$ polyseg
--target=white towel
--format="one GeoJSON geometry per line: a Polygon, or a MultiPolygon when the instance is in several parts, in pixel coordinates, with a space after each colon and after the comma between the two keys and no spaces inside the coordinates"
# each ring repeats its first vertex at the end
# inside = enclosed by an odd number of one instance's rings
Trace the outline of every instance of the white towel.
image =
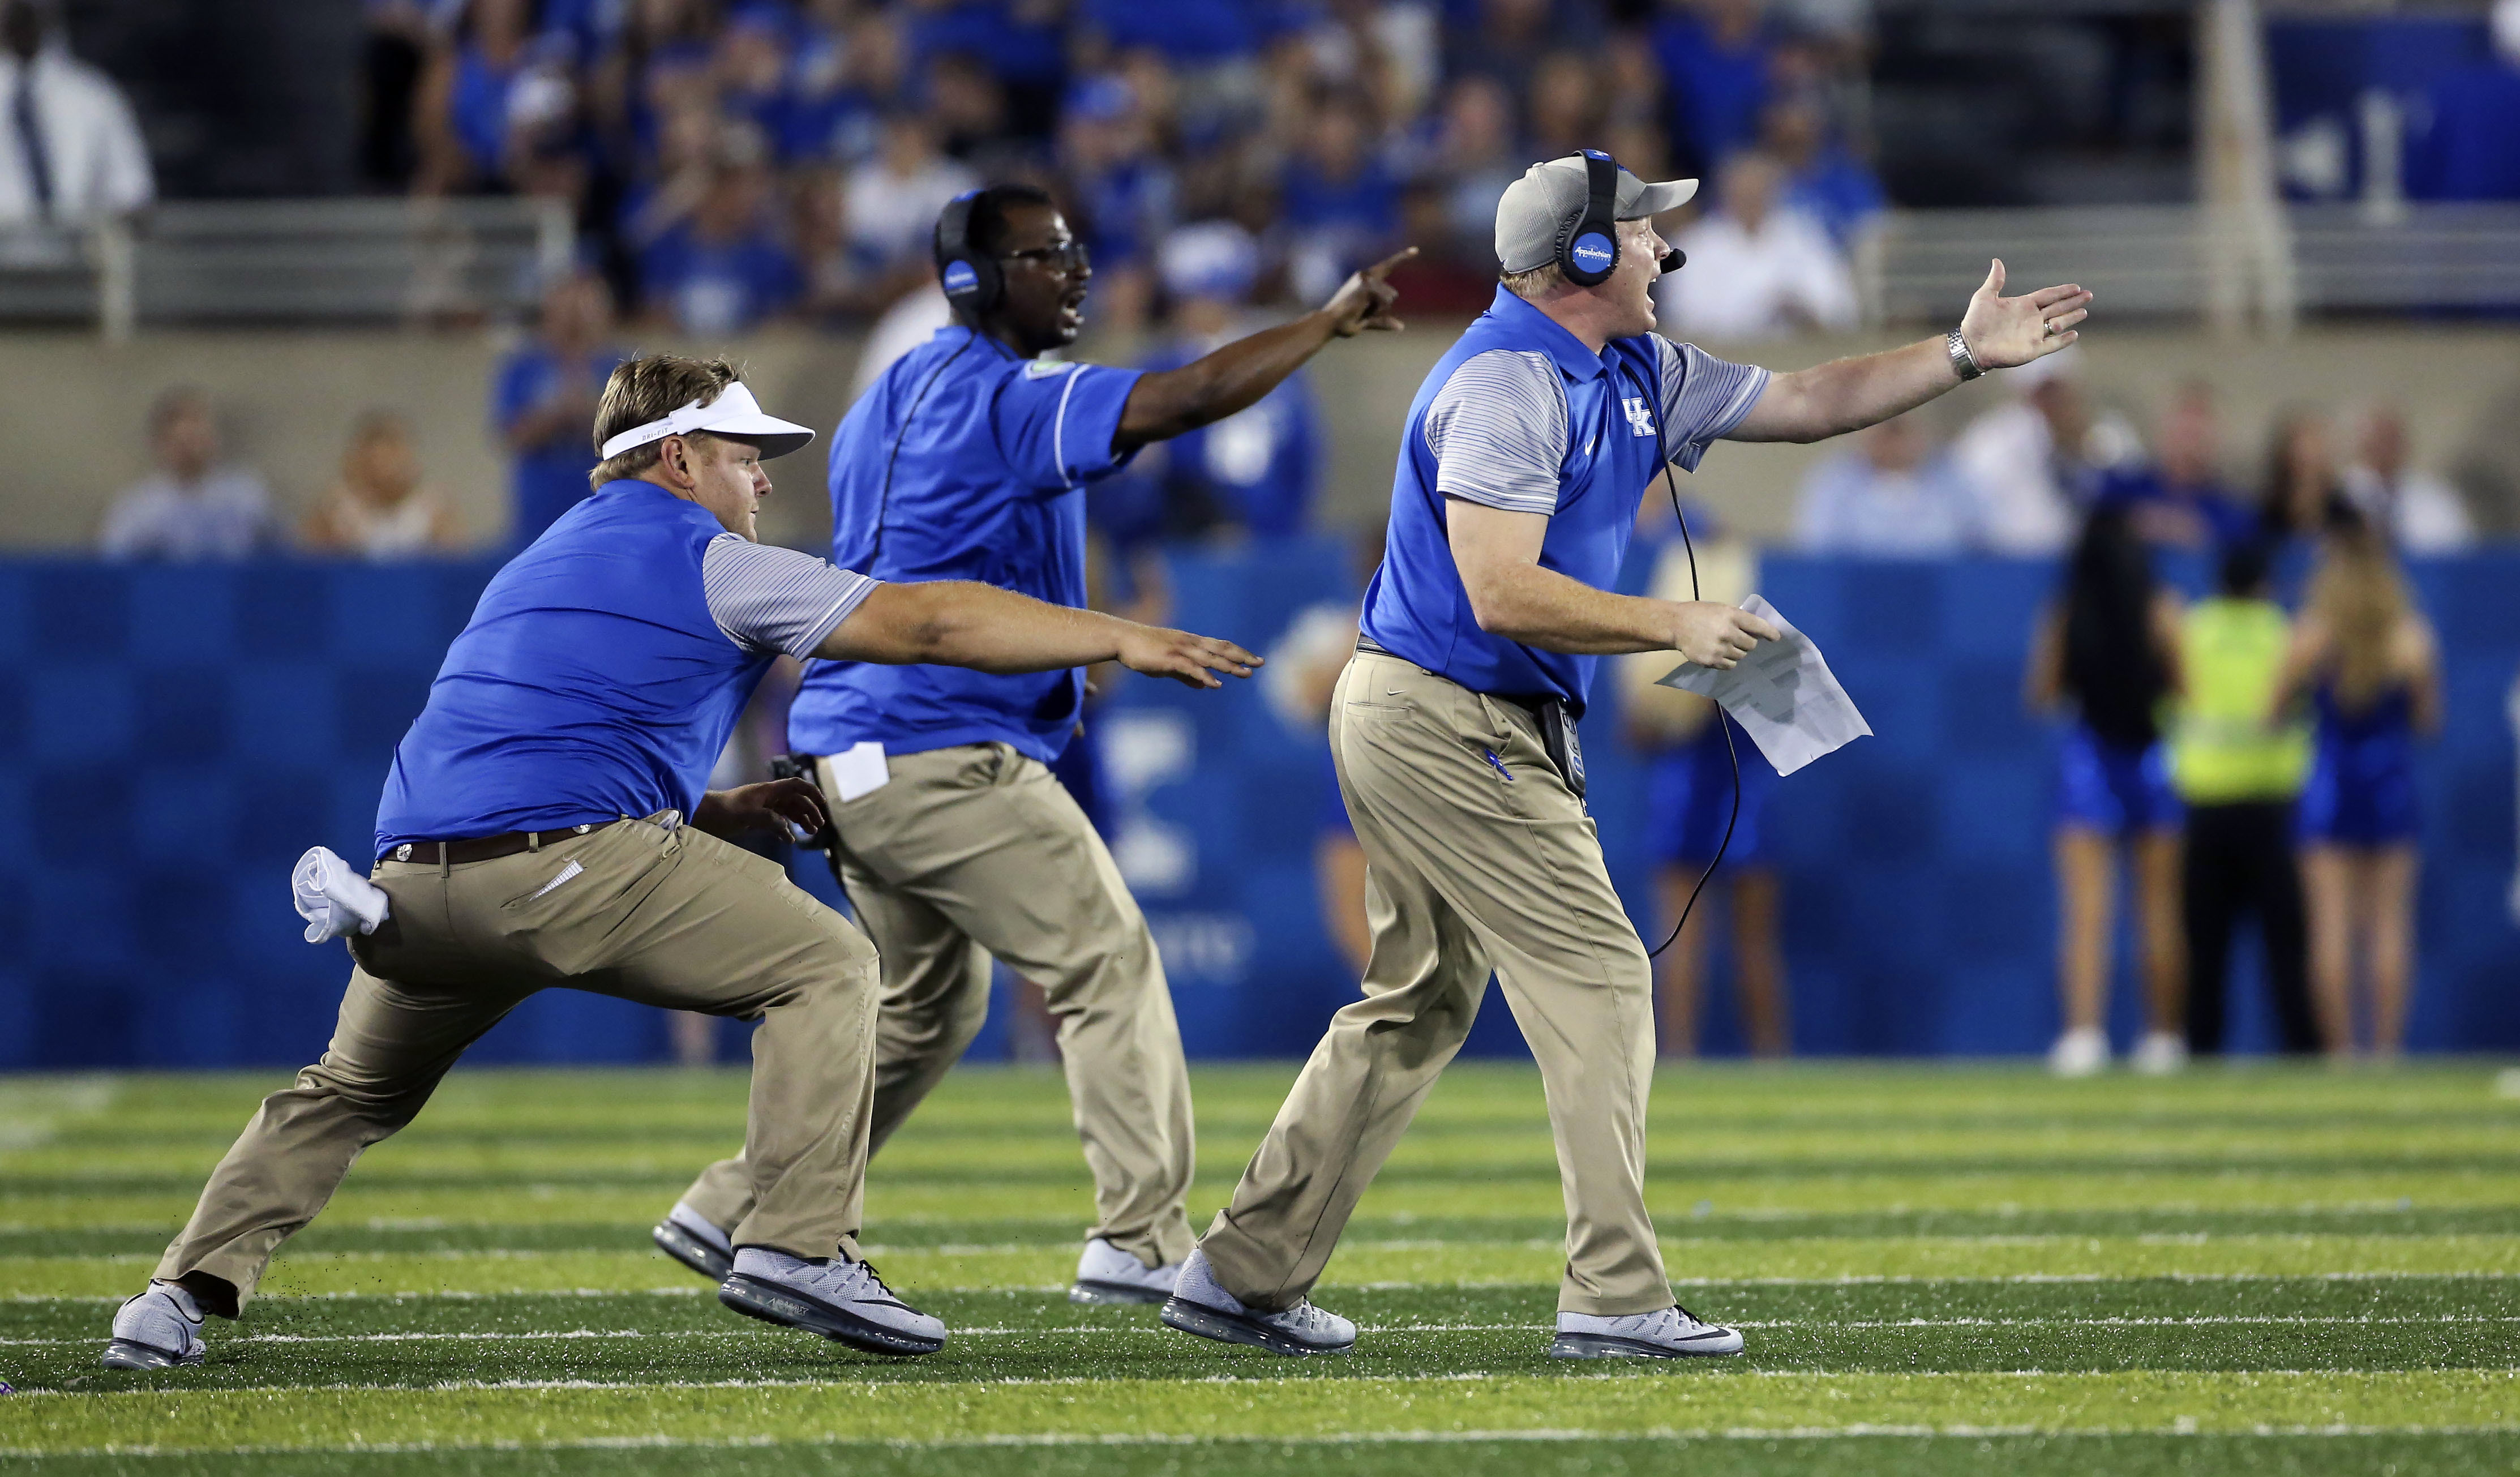
{"type": "Polygon", "coordinates": [[[304,936],[308,943],[318,943],[351,933],[373,934],[389,914],[389,897],[327,848],[317,845],[301,855],[292,872],[292,898],[297,912],[308,920],[304,936]]]}

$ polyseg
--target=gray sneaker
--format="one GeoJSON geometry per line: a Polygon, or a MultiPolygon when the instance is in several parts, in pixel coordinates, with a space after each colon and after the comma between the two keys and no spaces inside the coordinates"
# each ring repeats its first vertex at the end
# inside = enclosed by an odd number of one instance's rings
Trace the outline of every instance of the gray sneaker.
{"type": "Polygon", "coordinates": [[[1071,1303],[1086,1305],[1152,1305],[1164,1303],[1173,1293],[1184,1265],[1178,1262],[1148,1269],[1137,1256],[1100,1236],[1087,1241],[1068,1296],[1071,1303]]]}
{"type": "Polygon", "coordinates": [[[1160,1321],[1179,1330],[1221,1341],[1248,1345],[1281,1355],[1299,1356],[1345,1353],[1354,1347],[1357,1328],[1352,1321],[1323,1310],[1304,1300],[1282,1312],[1268,1313],[1248,1308],[1216,1281],[1201,1251],[1193,1250],[1183,1266],[1176,1289],[1160,1311],[1160,1321]]]}
{"type": "Polygon", "coordinates": [[[730,1275],[720,1287],[719,1301],[734,1312],[777,1324],[804,1329],[868,1352],[896,1355],[927,1355],[943,1348],[948,1331],[940,1320],[914,1311],[895,1297],[869,1264],[840,1257],[814,1263],[772,1249],[746,1246],[736,1249],[730,1275]]]}
{"type": "Polygon", "coordinates": [[[104,1367],[139,1370],[154,1370],[203,1364],[205,1346],[201,1334],[202,1316],[189,1293],[176,1284],[153,1281],[146,1290],[121,1304],[112,1323],[112,1337],[100,1360],[104,1367]]]}
{"type": "Polygon", "coordinates": [[[666,1219],[655,1227],[651,1235],[656,1246],[667,1255],[713,1282],[723,1282],[733,1270],[734,1251],[727,1234],[683,1202],[677,1202],[666,1219]]]}
{"type": "Polygon", "coordinates": [[[1563,1359],[1720,1357],[1739,1354],[1744,1342],[1737,1330],[1702,1321],[1678,1306],[1648,1314],[1611,1317],[1560,1312],[1556,1320],[1556,1335],[1548,1352],[1551,1357],[1563,1359]]]}

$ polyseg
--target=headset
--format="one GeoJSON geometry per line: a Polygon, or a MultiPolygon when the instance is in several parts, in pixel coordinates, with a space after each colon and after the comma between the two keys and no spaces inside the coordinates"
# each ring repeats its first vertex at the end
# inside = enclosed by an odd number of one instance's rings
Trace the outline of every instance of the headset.
{"type": "MultiPolygon", "coordinates": [[[[1619,166],[1610,155],[1597,150],[1580,150],[1567,157],[1583,160],[1588,185],[1583,207],[1561,221],[1555,240],[1553,258],[1569,281],[1589,289],[1606,281],[1615,271],[1622,254],[1617,233],[1616,201],[1619,166]]],[[[1686,264],[1685,253],[1673,247],[1659,261],[1660,272],[1666,274],[1686,264]]]]}
{"type": "Polygon", "coordinates": [[[1554,258],[1568,280],[1583,287],[1596,287],[1613,275],[1621,255],[1616,227],[1615,206],[1619,167],[1610,156],[1598,150],[1583,150],[1570,157],[1583,159],[1587,180],[1587,196],[1582,209],[1562,220],[1554,244],[1554,258]]]}
{"type": "Polygon", "coordinates": [[[1004,294],[1004,270],[994,256],[974,249],[969,237],[970,216],[975,202],[984,192],[975,189],[954,197],[941,213],[933,233],[932,253],[942,290],[949,302],[978,318],[999,306],[1004,294]]]}

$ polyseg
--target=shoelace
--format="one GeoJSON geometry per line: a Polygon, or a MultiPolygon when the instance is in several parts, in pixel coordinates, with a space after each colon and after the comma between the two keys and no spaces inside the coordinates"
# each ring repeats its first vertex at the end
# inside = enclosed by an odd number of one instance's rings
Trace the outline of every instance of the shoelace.
{"type": "Polygon", "coordinates": [[[872,1264],[864,1261],[851,1261],[835,1256],[828,1265],[822,1277],[817,1279],[827,1288],[844,1298],[854,1300],[877,1300],[899,1303],[872,1264]]]}
{"type": "Polygon", "coordinates": [[[1283,1316],[1304,1330],[1327,1329],[1330,1316],[1306,1300],[1285,1311],[1283,1316]]]}

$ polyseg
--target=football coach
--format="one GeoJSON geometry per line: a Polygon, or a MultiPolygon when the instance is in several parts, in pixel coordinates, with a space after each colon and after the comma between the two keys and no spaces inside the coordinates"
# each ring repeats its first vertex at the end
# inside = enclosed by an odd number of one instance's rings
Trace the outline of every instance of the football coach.
{"type": "Polygon", "coordinates": [[[554,986],[757,1022],[745,1158],[751,1198],[719,1297],[734,1310],[883,1354],[925,1354],[943,1345],[944,1324],[900,1303],[856,1254],[873,1086],[878,968],[874,948],[847,921],[723,836],[783,823],[818,829],[827,818],[814,787],[799,779],[704,793],[705,780],[761,675],[780,653],[859,662],[955,664],[1003,674],[1059,670],[1105,659],[1207,688],[1255,664],[1239,648],[961,581],[894,585],[754,540],[757,501],[772,488],[760,463],[803,447],[813,432],[764,415],[728,363],[657,356],[616,367],[598,406],[596,489],[492,578],[394,755],[377,820],[375,883],[391,903],[382,926],[349,942],[355,963],[328,1051],[263,1105],[217,1167],[148,1288],[117,1310],[104,1364],[143,1369],[202,1362],[201,1315],[240,1316],[280,1243],[314,1219],[363,1150],[410,1122],[465,1049],[529,995],[554,986]]]}
{"type": "Polygon", "coordinates": [[[1736,607],[1611,595],[1643,492],[1667,463],[1694,469],[1714,439],[1813,442],[1898,415],[1993,367],[2018,365],[2071,343],[2090,294],[2070,286],[2003,299],[1999,262],[1950,336],[1788,374],[1728,363],[1656,336],[1649,290],[1668,256],[1648,218],[1689,200],[1694,181],[1647,185],[1592,152],[1535,165],[1501,198],[1494,236],[1504,281],[1490,307],[1429,373],[1414,401],[1398,458],[1385,558],[1365,598],[1358,651],[1339,682],[1328,727],[1342,795],[1367,858],[1372,944],[1361,999],[1339,1010],[1161,1315],[1175,1328],[1291,1355],[1351,1347],[1355,1325],[1308,1302],[1349,1215],[1470,1026],[1492,969],[1501,982],[1544,1081],[1569,1221],[1553,1355],[1567,1358],[1736,1354],[1741,1336],[1677,1308],[1644,1201],[1644,1129],[1655,1044],[1648,959],[1613,889],[1585,805],[1575,730],[1599,654],[1664,650],[1720,669],[1779,632],[1736,607]]]}
{"type": "MultiPolygon", "coordinates": [[[[1081,721],[1084,673],[1057,670],[1012,679],[936,667],[838,662],[812,666],[790,711],[789,743],[816,763],[834,822],[833,870],[883,962],[873,1138],[878,1148],[956,1062],[983,1024],[994,956],[1046,991],[1097,1211],[1069,1293],[1078,1302],[1161,1303],[1194,1238],[1183,1204],[1195,1163],[1189,1081],[1166,977],[1146,921],[1101,837],[1050,770],[1081,721]]],[[[1077,338],[1092,273],[1085,247],[1045,192],[1002,184],[956,199],[939,217],[933,254],[956,321],[887,368],[839,424],[831,460],[834,560],[885,580],[982,580],[1066,606],[1085,604],[1085,487],[1122,468],[1141,447],[1223,419],[1253,404],[1334,339],[1400,327],[1384,276],[1407,252],[1352,276],[1323,308],[1229,343],[1176,371],[1150,373],[1044,358],[1077,338]]],[[[707,1276],[722,1267],[730,1231],[750,1212],[753,1178],[739,1158],[707,1169],[654,1232],[660,1246],[707,1276]]]]}

